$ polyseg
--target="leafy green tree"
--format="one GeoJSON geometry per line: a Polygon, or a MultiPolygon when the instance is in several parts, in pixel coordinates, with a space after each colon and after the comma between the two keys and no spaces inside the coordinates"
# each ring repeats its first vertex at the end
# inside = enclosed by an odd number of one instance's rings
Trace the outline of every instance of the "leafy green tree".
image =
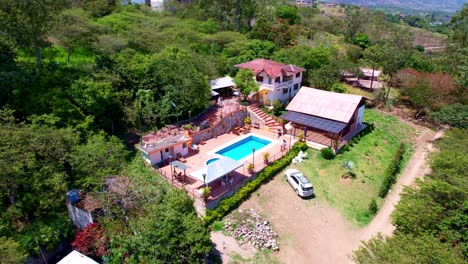
{"type": "Polygon", "coordinates": [[[67,62],[70,62],[70,58],[76,48],[81,47],[89,47],[90,43],[95,42],[96,35],[95,34],[99,31],[99,27],[96,26],[89,21],[84,12],[80,9],[69,9],[62,13],[60,21],[62,27],[56,27],[53,33],[59,40],[61,45],[67,50],[67,62]]]}
{"type": "Polygon", "coordinates": [[[43,0],[27,1],[3,0],[0,6],[0,33],[20,47],[27,48],[31,48],[35,49],[37,65],[40,68],[42,64],[42,49],[49,45],[46,39],[47,35],[52,29],[58,20],[59,14],[68,4],[68,0],[43,0]]]}
{"type": "Polygon", "coordinates": [[[27,256],[20,246],[19,243],[10,238],[4,237],[0,237],[0,255],[2,259],[1,261],[2,263],[9,264],[24,263],[25,260],[27,256]]]}
{"type": "Polygon", "coordinates": [[[72,170],[75,176],[75,181],[78,187],[94,187],[94,188],[102,186],[105,178],[112,175],[116,175],[123,169],[128,153],[120,140],[114,136],[108,137],[103,133],[100,133],[89,137],[87,143],[73,147],[70,154],[70,162],[72,170]]]}
{"type": "Polygon", "coordinates": [[[429,115],[429,119],[430,119],[437,123],[443,124],[447,124],[453,127],[464,128],[468,128],[468,105],[464,105],[459,103],[443,106],[439,111],[433,112],[429,115]]]}
{"type": "Polygon", "coordinates": [[[113,10],[117,7],[117,1],[115,0],[83,0],[81,3],[82,8],[88,12],[92,17],[100,17],[105,16],[111,14],[113,10]]]}
{"type": "Polygon", "coordinates": [[[255,81],[254,79],[254,75],[252,71],[248,69],[240,69],[237,74],[234,78],[234,81],[237,87],[240,91],[244,98],[245,101],[247,97],[251,92],[255,92],[258,91],[258,85],[255,81]]]}
{"type": "Polygon", "coordinates": [[[301,18],[297,7],[296,6],[284,5],[279,5],[276,10],[276,14],[277,18],[279,18],[285,20],[291,25],[297,24],[299,23],[301,18]]]}
{"type": "Polygon", "coordinates": [[[396,234],[395,236],[388,238],[384,238],[380,235],[367,242],[364,242],[358,250],[354,252],[354,261],[359,264],[374,264],[383,263],[396,264],[425,263],[449,263],[453,264],[464,263],[463,259],[446,245],[442,244],[435,238],[428,236],[421,236],[415,237],[408,235],[396,234]]]}
{"type": "Polygon", "coordinates": [[[322,66],[322,67],[314,71],[310,76],[310,81],[313,85],[316,88],[324,90],[331,90],[334,84],[338,82],[341,76],[341,73],[339,68],[335,65],[333,65],[329,64],[329,65],[322,66]]]}
{"type": "Polygon", "coordinates": [[[355,36],[353,40],[353,44],[358,46],[364,49],[368,48],[370,45],[370,41],[368,35],[361,33],[355,36]]]}

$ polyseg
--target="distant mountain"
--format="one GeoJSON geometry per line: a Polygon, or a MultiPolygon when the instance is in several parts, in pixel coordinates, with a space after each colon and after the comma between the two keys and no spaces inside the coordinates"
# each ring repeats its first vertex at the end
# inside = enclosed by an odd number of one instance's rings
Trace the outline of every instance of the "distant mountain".
{"type": "Polygon", "coordinates": [[[395,9],[406,10],[422,11],[429,12],[433,11],[446,12],[455,12],[462,9],[464,3],[468,3],[468,0],[328,0],[323,2],[334,3],[342,3],[368,7],[373,8],[395,9]]]}

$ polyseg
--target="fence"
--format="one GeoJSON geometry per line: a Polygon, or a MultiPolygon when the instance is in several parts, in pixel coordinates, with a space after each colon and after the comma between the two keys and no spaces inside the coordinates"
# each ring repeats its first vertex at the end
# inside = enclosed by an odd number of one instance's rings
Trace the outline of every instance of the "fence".
{"type": "Polygon", "coordinates": [[[219,184],[211,184],[212,191],[210,196],[206,199],[203,198],[197,189],[191,188],[190,185],[185,185],[177,180],[171,175],[164,170],[155,165],[153,166],[164,179],[175,187],[186,191],[189,196],[203,203],[207,207],[211,209],[216,207],[221,199],[232,195],[247,182],[256,178],[256,174],[273,162],[279,159],[285,155],[287,150],[282,151],[270,155],[268,162],[266,164],[263,153],[255,154],[251,161],[246,161],[242,168],[242,173],[238,172],[240,169],[233,173],[233,183],[223,187],[217,185],[219,184]],[[249,174],[247,167],[250,163],[254,164],[254,174],[249,174]]]}

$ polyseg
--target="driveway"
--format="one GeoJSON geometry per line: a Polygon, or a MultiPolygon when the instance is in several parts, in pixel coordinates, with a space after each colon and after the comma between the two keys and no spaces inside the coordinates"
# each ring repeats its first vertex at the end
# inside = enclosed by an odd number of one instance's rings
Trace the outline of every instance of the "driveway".
{"type": "MultiPolygon", "coordinates": [[[[369,225],[360,229],[347,221],[339,211],[329,206],[325,201],[318,199],[299,199],[280,174],[267,184],[262,187],[240,206],[240,209],[248,209],[252,208],[269,220],[279,235],[279,243],[280,249],[279,253],[274,253],[281,263],[352,263],[352,251],[358,248],[361,240],[367,240],[380,232],[385,235],[391,235],[395,228],[391,222],[391,217],[395,204],[399,201],[401,192],[404,186],[411,186],[416,178],[430,172],[426,160],[427,153],[433,151],[432,140],[441,136],[442,132],[436,133],[428,129],[418,126],[419,135],[415,143],[415,151],[407,166],[387,197],[380,211],[369,225]]],[[[213,241],[219,245],[223,241],[213,241]]]]}

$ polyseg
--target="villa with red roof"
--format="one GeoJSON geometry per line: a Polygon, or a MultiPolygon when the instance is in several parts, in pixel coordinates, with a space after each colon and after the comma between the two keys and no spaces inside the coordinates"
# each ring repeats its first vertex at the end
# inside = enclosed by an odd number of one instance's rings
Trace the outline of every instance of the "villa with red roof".
{"type": "Polygon", "coordinates": [[[259,86],[259,91],[251,95],[252,101],[262,104],[271,105],[276,99],[283,103],[291,100],[298,92],[302,81],[304,69],[294,65],[288,64],[288,65],[278,62],[266,59],[258,59],[236,65],[234,66],[240,69],[251,69],[259,86]]]}

